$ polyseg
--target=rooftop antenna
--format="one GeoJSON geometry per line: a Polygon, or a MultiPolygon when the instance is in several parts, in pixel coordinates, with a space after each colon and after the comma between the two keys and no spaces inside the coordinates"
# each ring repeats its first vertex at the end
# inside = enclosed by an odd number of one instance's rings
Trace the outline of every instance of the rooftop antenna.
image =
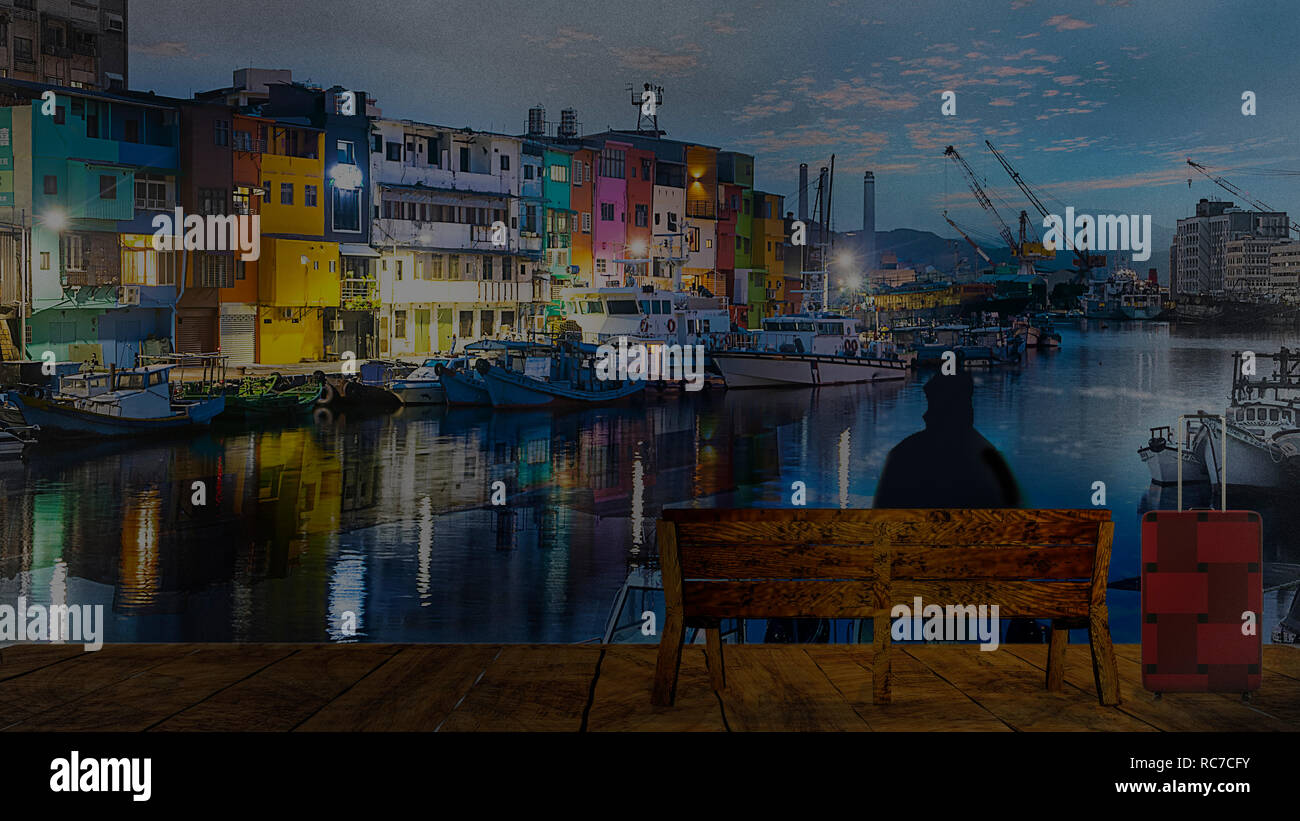
{"type": "Polygon", "coordinates": [[[632,104],[638,108],[638,118],[636,128],[636,133],[647,133],[657,137],[661,135],[658,124],[658,112],[663,103],[663,87],[645,83],[640,90],[635,89],[633,85],[627,85],[632,104]]]}

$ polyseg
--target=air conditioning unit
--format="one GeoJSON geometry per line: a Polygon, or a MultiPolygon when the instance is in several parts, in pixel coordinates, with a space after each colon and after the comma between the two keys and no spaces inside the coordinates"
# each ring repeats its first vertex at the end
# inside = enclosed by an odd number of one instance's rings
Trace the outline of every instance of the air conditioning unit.
{"type": "Polygon", "coordinates": [[[342,332],[344,329],[344,325],[343,320],[339,319],[333,319],[330,324],[330,330],[334,332],[342,332]]]}
{"type": "Polygon", "coordinates": [[[139,286],[120,286],[118,289],[118,302],[123,305],[140,305],[140,299],[141,295],[139,286]]]}
{"type": "Polygon", "coordinates": [[[286,320],[292,320],[294,317],[294,309],[290,307],[282,307],[279,311],[279,318],[286,320]]]}

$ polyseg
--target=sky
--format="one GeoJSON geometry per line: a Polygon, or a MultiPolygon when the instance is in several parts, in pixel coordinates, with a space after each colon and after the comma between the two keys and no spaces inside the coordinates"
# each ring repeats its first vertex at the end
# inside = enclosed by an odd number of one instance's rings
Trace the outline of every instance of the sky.
{"type": "Polygon", "coordinates": [[[1210,2],[1203,0],[995,0],[882,2],[742,0],[572,3],[552,0],[427,2],[400,0],[285,2],[281,0],[129,0],[130,85],[179,97],[230,84],[232,70],[246,66],[293,69],[295,79],[367,91],[387,116],[521,134],[529,106],[544,104],[550,120],[574,106],[585,133],[637,125],[627,86],[651,82],[666,88],[659,121],[670,137],[756,154],[756,187],[788,197],[787,210],[794,210],[799,162],[815,170],[836,155],[834,228],[849,231],[861,226],[863,171],[876,173],[877,230],[908,227],[954,236],[940,215],[945,208],[981,242],[996,248],[996,222],[979,209],[943,148],[953,143],[987,183],[999,211],[1014,228],[1020,210],[1031,208],[984,145],[986,139],[1002,150],[1053,212],[1152,214],[1161,264],[1177,219],[1192,214],[1198,198],[1232,198],[1184,163],[1190,156],[1275,208],[1300,212],[1300,176],[1275,173],[1300,169],[1300,96],[1294,92],[1298,9],[1286,1],[1210,2]],[[942,92],[956,93],[956,115],[941,114],[942,92]],[[1244,91],[1255,92],[1256,115],[1242,115],[1244,91]]]}

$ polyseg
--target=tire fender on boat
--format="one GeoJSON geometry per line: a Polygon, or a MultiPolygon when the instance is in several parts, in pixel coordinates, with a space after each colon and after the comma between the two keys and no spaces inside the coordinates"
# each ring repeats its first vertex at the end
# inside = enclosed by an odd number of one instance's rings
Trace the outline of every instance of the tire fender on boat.
{"type": "Polygon", "coordinates": [[[479,359],[475,364],[475,369],[481,374],[486,375],[491,369],[491,365],[486,359],[479,359]]]}

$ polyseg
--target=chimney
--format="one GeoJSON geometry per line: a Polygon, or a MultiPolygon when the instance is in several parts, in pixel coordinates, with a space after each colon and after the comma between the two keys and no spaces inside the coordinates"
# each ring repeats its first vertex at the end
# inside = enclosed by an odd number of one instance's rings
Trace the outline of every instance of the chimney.
{"type": "Polygon", "coordinates": [[[799,170],[798,219],[802,221],[806,224],[808,220],[808,167],[807,163],[800,163],[799,170]]]}
{"type": "Polygon", "coordinates": [[[862,244],[866,270],[869,271],[877,268],[876,256],[876,229],[875,208],[874,173],[867,170],[864,174],[864,186],[862,244]]]}

